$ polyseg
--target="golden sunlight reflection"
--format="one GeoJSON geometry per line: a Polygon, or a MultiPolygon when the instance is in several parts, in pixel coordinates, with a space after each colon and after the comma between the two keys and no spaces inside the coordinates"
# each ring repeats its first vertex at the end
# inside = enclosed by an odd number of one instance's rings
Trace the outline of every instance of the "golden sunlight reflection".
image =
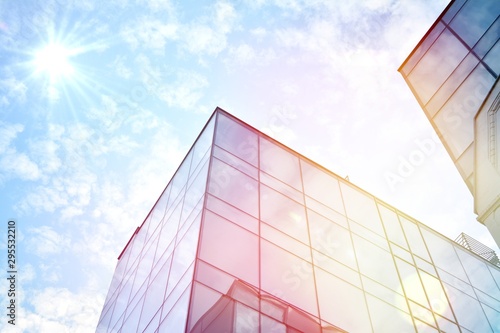
{"type": "MultiPolygon", "coordinates": [[[[421,272],[421,275],[413,274],[403,279],[403,287],[398,288],[398,293],[403,294],[403,288],[405,293],[407,298],[412,301],[421,305],[425,305],[425,308],[420,306],[414,306],[410,305],[413,316],[429,323],[433,323],[434,319],[431,311],[428,311],[429,303],[433,312],[439,315],[448,316],[450,311],[446,295],[440,282],[434,277],[426,273],[421,272]]],[[[396,302],[399,308],[407,308],[407,304],[401,304],[405,300],[397,297],[396,302]]]]}

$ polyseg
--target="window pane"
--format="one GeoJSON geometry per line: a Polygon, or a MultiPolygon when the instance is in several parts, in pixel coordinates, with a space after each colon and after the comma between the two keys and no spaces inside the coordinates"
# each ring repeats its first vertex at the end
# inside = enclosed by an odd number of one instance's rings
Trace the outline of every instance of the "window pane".
{"type": "Polygon", "coordinates": [[[243,227],[244,228],[253,232],[257,234],[259,221],[251,216],[221,200],[213,196],[209,195],[207,199],[207,208],[228,220],[243,227]]]}
{"type": "Polygon", "coordinates": [[[408,249],[404,234],[397,215],[394,211],[379,203],[377,204],[383,222],[385,226],[385,230],[389,239],[389,240],[406,249],[408,249]]]}
{"type": "Polygon", "coordinates": [[[300,161],[304,185],[304,190],[306,194],[318,201],[340,213],[344,213],[342,198],[339,188],[339,183],[337,179],[309,163],[303,160],[300,161]]]}
{"type": "Polygon", "coordinates": [[[401,278],[405,293],[407,298],[414,301],[427,308],[429,307],[429,305],[419,276],[417,271],[415,267],[397,258],[396,259],[397,267],[401,278]]]}
{"type": "Polygon", "coordinates": [[[457,256],[455,252],[454,246],[447,241],[443,239],[439,236],[429,231],[424,228],[420,228],[430,253],[432,254],[432,258],[435,265],[456,276],[464,281],[467,281],[467,277],[457,256]]]}
{"type": "Polygon", "coordinates": [[[276,144],[264,138],[260,138],[260,166],[261,170],[271,175],[285,183],[291,185],[296,189],[302,191],[301,177],[300,173],[299,160],[297,156],[288,151],[276,144]]]}
{"type": "Polygon", "coordinates": [[[261,288],[266,291],[280,298],[289,303],[317,316],[316,294],[314,284],[312,265],[309,263],[274,245],[267,241],[261,240],[261,288]]]}
{"type": "Polygon", "coordinates": [[[322,216],[308,209],[308,215],[312,247],[322,253],[354,269],[357,269],[357,267],[352,244],[351,236],[348,230],[343,228],[322,216]]]}
{"type": "Polygon", "coordinates": [[[212,167],[209,182],[209,192],[232,205],[258,218],[258,186],[257,181],[234,168],[222,162],[215,158],[212,158],[212,167]]]}
{"type": "Polygon", "coordinates": [[[244,173],[250,176],[255,179],[258,179],[258,169],[250,164],[244,161],[230,153],[222,149],[217,146],[214,147],[213,156],[214,156],[235,168],[244,173]]]}
{"type": "Polygon", "coordinates": [[[488,71],[480,64],[470,75],[464,83],[459,87],[448,101],[438,113],[434,116],[434,121],[443,136],[443,140],[448,144],[454,159],[458,158],[472,142],[474,139],[474,118],[481,105],[494,82],[494,79],[488,71]]]}
{"type": "Polygon", "coordinates": [[[260,232],[261,237],[298,256],[305,260],[312,262],[310,247],[302,243],[270,226],[265,223],[261,223],[261,227],[260,232]]]}
{"type": "Polygon", "coordinates": [[[363,286],[365,291],[392,305],[397,307],[407,313],[409,313],[409,309],[405,298],[400,291],[396,292],[362,275],[363,286]]]}
{"type": "Polygon", "coordinates": [[[243,125],[229,118],[220,112],[217,119],[216,136],[216,144],[245,161],[257,167],[258,154],[257,149],[258,145],[257,144],[258,139],[257,134],[253,132],[243,125]]]}
{"type": "Polygon", "coordinates": [[[419,229],[417,225],[411,221],[405,218],[400,216],[400,219],[404,230],[412,253],[417,255],[425,259],[430,260],[429,255],[427,251],[426,246],[419,231],[419,229]]]}
{"type": "Polygon", "coordinates": [[[347,184],[341,183],[341,189],[345,204],[347,217],[375,232],[380,235],[385,236],[376,205],[375,200],[371,197],[366,195],[359,190],[354,188],[347,184]]]}
{"type": "Polygon", "coordinates": [[[195,169],[196,170],[198,165],[207,154],[208,151],[212,144],[213,138],[214,124],[215,122],[214,117],[212,117],[197,140],[193,148],[192,167],[191,165],[190,177],[193,173],[195,169]]]}
{"type": "Polygon", "coordinates": [[[261,201],[260,205],[261,211],[261,219],[277,229],[306,244],[309,244],[307,225],[307,221],[305,215],[305,207],[264,185],[261,185],[261,201]]]}
{"type": "MultiPolygon", "coordinates": [[[[185,290],[182,295],[177,302],[171,309],[161,323],[160,327],[158,329],[158,333],[163,332],[167,333],[172,332],[184,332],[186,324],[187,318],[187,312],[189,304],[190,292],[190,285],[185,290]]],[[[165,316],[165,313],[162,314],[165,316]]]]}
{"type": "Polygon", "coordinates": [[[500,4],[498,1],[468,0],[451,22],[450,25],[470,47],[473,47],[479,39],[498,16],[500,9],[500,4]]]}
{"type": "Polygon", "coordinates": [[[449,76],[467,54],[468,52],[464,45],[446,28],[436,41],[418,63],[408,77],[408,78],[420,99],[423,104],[426,104],[432,96],[449,76]]]}
{"type": "Polygon", "coordinates": [[[258,287],[258,237],[246,230],[206,210],[203,225],[201,244],[200,258],[223,270],[258,287]]]}
{"type": "Polygon", "coordinates": [[[197,324],[199,320],[205,315],[211,312],[213,306],[220,300],[223,295],[199,283],[194,284],[192,299],[191,299],[188,329],[188,333],[196,324],[203,328],[203,324],[197,324]]]}
{"type": "Polygon", "coordinates": [[[485,263],[468,253],[457,248],[457,253],[465,269],[471,283],[476,288],[481,290],[487,294],[500,300],[500,291],[488,269],[485,263]]]}
{"type": "Polygon", "coordinates": [[[473,298],[448,285],[445,289],[447,293],[455,314],[457,318],[458,324],[474,332],[492,332],[491,328],[490,328],[479,302],[473,298]]]}
{"type": "Polygon", "coordinates": [[[400,284],[396,269],[395,268],[392,256],[387,252],[371,243],[356,235],[353,235],[354,244],[360,272],[365,275],[393,290],[400,290],[400,284]]]}
{"type": "Polygon", "coordinates": [[[320,269],[315,270],[317,280],[319,304],[321,311],[321,318],[329,322],[333,323],[337,326],[349,332],[371,332],[371,327],[368,315],[367,308],[362,291],[355,287],[320,269]]]}
{"type": "Polygon", "coordinates": [[[374,332],[376,333],[399,332],[412,332],[414,328],[411,318],[408,314],[403,312],[392,306],[370,295],[367,295],[367,301],[374,332]]]}

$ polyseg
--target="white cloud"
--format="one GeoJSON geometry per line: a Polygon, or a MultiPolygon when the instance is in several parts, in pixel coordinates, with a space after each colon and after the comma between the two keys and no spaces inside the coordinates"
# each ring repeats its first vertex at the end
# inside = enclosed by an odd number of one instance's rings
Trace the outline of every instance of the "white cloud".
{"type": "Polygon", "coordinates": [[[69,239],[55,231],[52,227],[48,226],[41,226],[36,228],[31,228],[28,232],[29,235],[25,241],[27,241],[30,252],[35,254],[43,258],[57,254],[62,253],[66,251],[69,245],[69,239]]]}
{"type": "Polygon", "coordinates": [[[143,17],[122,28],[120,34],[122,37],[133,49],[139,48],[147,48],[158,53],[163,54],[166,45],[169,40],[174,40],[178,38],[178,25],[173,22],[163,22],[157,19],[150,17],[143,17]]]}
{"type": "Polygon", "coordinates": [[[114,69],[118,76],[125,79],[129,79],[133,73],[131,69],[125,65],[125,57],[123,56],[117,56],[110,66],[110,67],[114,69]]]}
{"type": "Polygon", "coordinates": [[[191,71],[178,71],[176,80],[172,83],[164,87],[159,97],[172,107],[178,107],[182,109],[194,109],[203,95],[203,90],[208,84],[207,79],[201,74],[191,71]]]}
{"type": "Polygon", "coordinates": [[[3,104],[9,104],[9,98],[17,102],[24,103],[26,100],[26,94],[28,89],[25,83],[19,80],[14,77],[11,77],[0,81],[0,93],[4,91],[4,96],[2,96],[3,104]]]}
{"type": "Polygon", "coordinates": [[[20,133],[24,130],[24,126],[20,124],[8,124],[0,122],[0,154],[3,154],[10,145],[12,141],[16,138],[18,133],[20,133]]]}
{"type": "Polygon", "coordinates": [[[40,170],[36,164],[24,153],[18,153],[13,149],[7,151],[0,160],[0,170],[4,171],[5,173],[10,174],[23,180],[35,180],[39,178],[41,174],[40,170]]]}
{"type": "Polygon", "coordinates": [[[199,55],[206,54],[216,56],[227,47],[227,35],[232,32],[237,20],[238,16],[232,4],[224,1],[219,1],[210,9],[211,15],[201,20],[201,22],[193,23],[185,26],[183,40],[186,49],[191,53],[199,55]]]}

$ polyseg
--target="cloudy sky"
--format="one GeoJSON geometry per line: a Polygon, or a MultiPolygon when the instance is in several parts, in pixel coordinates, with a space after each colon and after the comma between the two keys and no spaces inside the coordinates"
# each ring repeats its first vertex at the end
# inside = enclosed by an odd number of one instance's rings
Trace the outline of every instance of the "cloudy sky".
{"type": "MultiPolygon", "coordinates": [[[[80,0],[16,1],[0,0],[0,220],[5,231],[8,218],[16,218],[18,225],[19,298],[18,325],[26,332],[92,332],[96,325],[119,253],[158,197],[214,109],[219,106],[340,175],[424,223],[453,239],[463,230],[493,248],[495,242],[475,220],[470,194],[397,69],[447,4],[447,0],[359,0],[268,0],[210,1],[126,0],[102,1],[80,0]]],[[[4,315],[0,323],[1,332],[9,332],[4,315]]],[[[1,238],[1,251],[5,252],[6,238],[1,238]]],[[[6,279],[1,279],[0,287],[6,291],[6,279]]]]}

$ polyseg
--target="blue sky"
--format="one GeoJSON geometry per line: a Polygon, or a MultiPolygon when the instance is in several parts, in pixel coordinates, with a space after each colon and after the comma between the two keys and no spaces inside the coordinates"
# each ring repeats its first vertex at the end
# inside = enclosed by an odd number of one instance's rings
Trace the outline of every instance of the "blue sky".
{"type": "MultiPolygon", "coordinates": [[[[340,175],[348,175],[351,181],[406,213],[453,239],[463,230],[492,248],[495,242],[475,220],[470,194],[397,69],[446,5],[448,1],[420,0],[411,1],[381,0],[350,1],[314,0],[205,1],[119,0],[100,2],[88,0],[0,1],[0,219],[15,218],[18,222],[20,327],[25,332],[92,332],[95,328],[119,253],[158,197],[214,109],[219,106],[340,175]]],[[[1,319],[0,331],[8,331],[5,320],[1,319]]],[[[5,238],[0,245],[5,251],[5,238]]]]}

